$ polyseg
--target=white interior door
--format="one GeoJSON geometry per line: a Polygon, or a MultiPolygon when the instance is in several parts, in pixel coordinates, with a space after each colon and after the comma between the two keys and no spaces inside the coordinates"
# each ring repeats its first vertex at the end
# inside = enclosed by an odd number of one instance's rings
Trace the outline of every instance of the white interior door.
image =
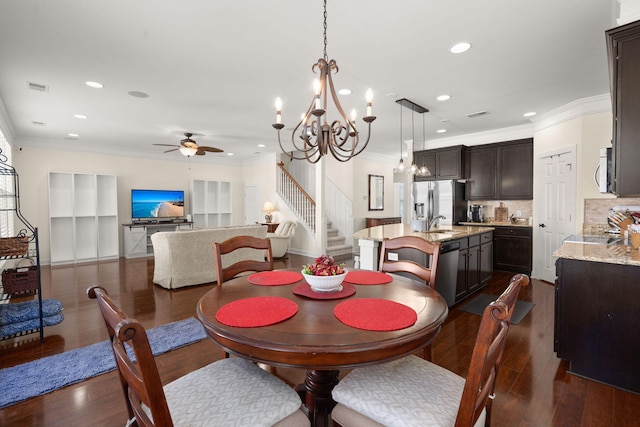
{"type": "Polygon", "coordinates": [[[261,212],[260,202],[258,198],[259,194],[259,190],[258,186],[244,186],[244,216],[245,224],[254,224],[262,221],[260,212],[261,212]]]}
{"type": "Polygon", "coordinates": [[[562,243],[565,237],[575,233],[577,171],[576,170],[576,146],[571,146],[548,152],[541,153],[537,156],[536,169],[536,201],[534,231],[534,277],[553,283],[556,279],[555,260],[552,254],[562,243]]]}

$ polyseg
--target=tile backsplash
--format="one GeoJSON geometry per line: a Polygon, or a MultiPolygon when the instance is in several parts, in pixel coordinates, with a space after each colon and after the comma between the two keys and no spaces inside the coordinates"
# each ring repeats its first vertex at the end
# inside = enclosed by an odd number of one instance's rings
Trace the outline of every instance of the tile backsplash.
{"type": "Polygon", "coordinates": [[[468,206],[472,204],[482,205],[485,218],[487,220],[494,217],[494,209],[500,206],[501,201],[504,207],[508,208],[508,216],[512,215],[517,216],[517,211],[520,211],[520,218],[528,218],[533,216],[532,200],[508,200],[504,201],[488,200],[486,201],[477,200],[468,202],[468,206]]]}
{"type": "Polygon", "coordinates": [[[614,199],[584,199],[584,216],[583,231],[588,232],[596,232],[610,228],[607,222],[607,216],[611,208],[615,206],[628,206],[626,205],[640,206],[640,198],[618,198],[614,199]]]}

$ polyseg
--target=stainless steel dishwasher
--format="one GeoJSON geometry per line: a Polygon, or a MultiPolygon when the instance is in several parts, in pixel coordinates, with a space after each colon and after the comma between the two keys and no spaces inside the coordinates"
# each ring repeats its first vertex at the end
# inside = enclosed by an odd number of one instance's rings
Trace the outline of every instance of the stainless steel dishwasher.
{"type": "Polygon", "coordinates": [[[459,253],[460,245],[460,241],[451,241],[441,243],[441,252],[439,257],[436,284],[436,291],[442,295],[449,307],[455,304],[456,290],[458,270],[459,253]]]}
{"type": "MultiPolygon", "coordinates": [[[[441,250],[438,263],[438,267],[436,283],[436,291],[442,295],[449,307],[455,303],[460,243],[457,239],[456,241],[441,242],[441,250]]],[[[421,265],[430,266],[430,257],[423,253],[414,249],[403,248],[398,250],[387,252],[387,259],[391,261],[404,260],[411,260],[421,265]]],[[[395,273],[415,280],[413,275],[401,272],[395,273]]]]}

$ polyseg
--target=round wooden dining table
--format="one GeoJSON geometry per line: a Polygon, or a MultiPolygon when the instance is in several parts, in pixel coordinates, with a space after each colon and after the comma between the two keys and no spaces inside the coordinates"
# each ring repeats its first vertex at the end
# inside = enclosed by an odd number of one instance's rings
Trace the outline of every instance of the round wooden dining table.
{"type": "Polygon", "coordinates": [[[297,282],[278,286],[261,286],[250,283],[249,276],[238,277],[208,291],[198,302],[197,315],[203,324],[209,337],[226,351],[234,355],[273,366],[306,369],[305,383],[298,387],[313,426],[326,426],[331,424],[330,413],[335,403],[331,397],[331,391],[338,382],[339,369],[384,363],[414,353],[428,345],[438,333],[448,314],[448,308],[445,301],[437,292],[425,285],[393,274],[391,282],[380,284],[354,284],[355,293],[345,298],[333,299],[318,299],[294,293],[294,288],[304,282],[304,278],[297,282]],[[402,329],[386,331],[361,329],[349,326],[338,319],[334,313],[334,308],[343,301],[360,298],[385,300],[399,303],[414,310],[417,316],[415,323],[402,329]],[[270,325],[257,327],[240,327],[230,326],[217,320],[216,315],[221,308],[228,304],[244,299],[263,296],[284,298],[297,304],[297,312],[290,318],[270,325]]]}

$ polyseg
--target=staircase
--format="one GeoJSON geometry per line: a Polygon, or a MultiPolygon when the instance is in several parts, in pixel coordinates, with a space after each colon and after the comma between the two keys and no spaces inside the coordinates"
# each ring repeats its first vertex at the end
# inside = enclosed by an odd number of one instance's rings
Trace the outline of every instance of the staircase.
{"type": "Polygon", "coordinates": [[[331,256],[337,261],[344,259],[349,259],[352,255],[353,249],[352,245],[345,244],[345,237],[339,236],[339,231],[337,228],[333,228],[333,224],[329,221],[327,221],[327,242],[326,253],[331,256]]]}

